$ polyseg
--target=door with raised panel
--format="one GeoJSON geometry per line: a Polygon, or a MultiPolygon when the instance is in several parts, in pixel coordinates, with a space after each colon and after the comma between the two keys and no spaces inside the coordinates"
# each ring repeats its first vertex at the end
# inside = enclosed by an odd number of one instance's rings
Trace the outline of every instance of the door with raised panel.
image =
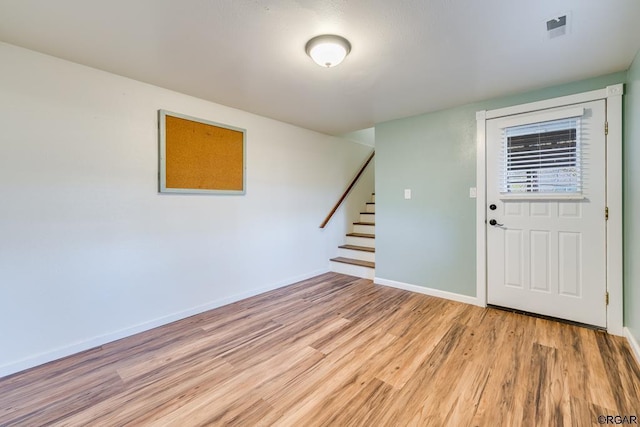
{"type": "Polygon", "coordinates": [[[487,152],[487,302],[491,304],[602,327],[606,327],[606,221],[605,217],[606,195],[606,142],[604,128],[606,117],[605,100],[488,120],[486,130],[487,152]]]}

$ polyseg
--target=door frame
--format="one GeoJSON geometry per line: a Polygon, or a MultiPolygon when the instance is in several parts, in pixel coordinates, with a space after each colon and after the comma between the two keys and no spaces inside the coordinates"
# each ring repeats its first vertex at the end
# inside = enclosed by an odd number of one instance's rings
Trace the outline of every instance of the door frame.
{"type": "Polygon", "coordinates": [[[608,132],[606,138],[606,193],[605,198],[609,213],[606,223],[606,287],[609,297],[609,303],[606,308],[607,332],[614,335],[623,336],[623,247],[622,212],[622,106],[623,84],[616,84],[602,89],[492,110],[476,111],[477,133],[477,158],[476,181],[477,189],[476,212],[476,297],[479,305],[487,307],[487,269],[488,255],[487,251],[486,202],[486,120],[599,100],[606,100],[606,118],[608,125],[608,132]]]}

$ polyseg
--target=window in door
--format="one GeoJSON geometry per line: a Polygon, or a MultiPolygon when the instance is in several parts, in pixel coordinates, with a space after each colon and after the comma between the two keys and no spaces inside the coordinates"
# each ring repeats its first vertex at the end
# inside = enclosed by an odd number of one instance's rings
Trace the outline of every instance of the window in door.
{"type": "Polygon", "coordinates": [[[500,192],[505,195],[527,195],[560,194],[576,196],[582,193],[583,186],[582,175],[584,154],[581,142],[580,117],[562,119],[502,128],[502,148],[503,166],[500,192]]]}

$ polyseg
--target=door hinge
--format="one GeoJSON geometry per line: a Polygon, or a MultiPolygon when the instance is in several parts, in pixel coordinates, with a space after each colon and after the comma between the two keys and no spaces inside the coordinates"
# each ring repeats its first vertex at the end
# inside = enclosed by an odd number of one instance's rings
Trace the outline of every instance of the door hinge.
{"type": "Polygon", "coordinates": [[[608,220],[609,218],[609,208],[607,207],[605,207],[605,220],[608,220]]]}
{"type": "Polygon", "coordinates": [[[607,292],[606,291],[605,298],[606,305],[609,305],[609,292],[607,292]]]}
{"type": "Polygon", "coordinates": [[[608,135],[609,126],[608,125],[608,121],[606,121],[605,124],[605,135],[608,135]]]}

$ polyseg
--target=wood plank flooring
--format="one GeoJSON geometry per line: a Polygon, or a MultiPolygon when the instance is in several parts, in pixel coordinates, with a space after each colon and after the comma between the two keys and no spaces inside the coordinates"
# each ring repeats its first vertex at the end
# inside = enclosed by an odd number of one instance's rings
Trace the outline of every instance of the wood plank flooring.
{"type": "Polygon", "coordinates": [[[0,426],[115,426],[138,425],[179,426],[223,425],[246,426],[574,426],[598,425],[598,415],[640,416],[640,370],[625,340],[597,331],[493,309],[486,309],[376,285],[368,280],[331,273],[282,288],[4,378],[0,380],[0,426]]]}

